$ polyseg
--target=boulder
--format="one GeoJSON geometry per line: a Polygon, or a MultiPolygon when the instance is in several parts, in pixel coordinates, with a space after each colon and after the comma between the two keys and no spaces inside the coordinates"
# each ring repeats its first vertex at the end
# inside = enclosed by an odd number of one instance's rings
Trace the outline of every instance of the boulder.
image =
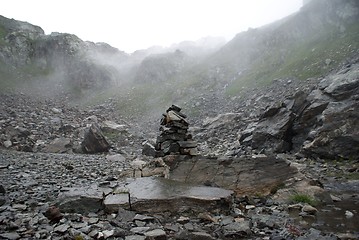
{"type": "Polygon", "coordinates": [[[65,153],[71,150],[72,146],[72,144],[71,139],[62,137],[54,139],[50,144],[49,144],[44,148],[44,152],[51,153],[65,153]]]}
{"type": "Polygon", "coordinates": [[[313,141],[306,143],[301,150],[307,155],[316,156],[324,158],[336,159],[339,158],[350,158],[359,156],[359,101],[345,101],[343,102],[330,102],[323,114],[323,124],[319,129],[313,141]]]}
{"type": "Polygon", "coordinates": [[[227,159],[208,159],[201,157],[193,157],[189,159],[177,158],[172,156],[170,179],[188,183],[215,186],[233,190],[239,195],[246,194],[268,194],[275,188],[286,180],[292,177],[297,171],[295,168],[290,166],[284,159],[275,156],[257,155],[252,156],[247,156],[239,158],[227,159]]]}
{"type": "Polygon", "coordinates": [[[336,100],[343,100],[349,98],[352,94],[356,92],[357,94],[359,87],[359,68],[355,68],[350,71],[344,73],[340,73],[327,77],[330,79],[324,80],[323,81],[322,85],[327,84],[328,86],[324,88],[324,92],[332,97],[336,100]]]}
{"type": "Polygon", "coordinates": [[[135,179],[125,186],[130,196],[130,205],[132,210],[140,212],[160,213],[167,212],[175,213],[188,212],[188,211],[193,212],[213,211],[217,209],[221,209],[225,212],[230,210],[233,199],[233,191],[215,187],[199,186],[163,178],[149,177],[144,177],[135,179]]]}
{"type": "Polygon", "coordinates": [[[97,124],[93,123],[90,128],[86,131],[83,142],[81,144],[83,152],[87,153],[91,153],[106,152],[109,150],[110,146],[102,132],[97,124]]]}
{"type": "Polygon", "coordinates": [[[294,118],[294,116],[292,112],[285,108],[281,108],[277,114],[268,117],[263,119],[258,124],[253,132],[252,139],[252,148],[257,149],[270,149],[274,152],[285,152],[291,150],[291,129],[294,118]]]}
{"type": "Polygon", "coordinates": [[[112,192],[112,190],[108,188],[101,188],[95,187],[89,186],[91,187],[76,188],[72,188],[62,189],[63,192],[58,196],[57,205],[62,212],[86,214],[90,212],[96,212],[103,209],[103,201],[105,196],[112,192]]]}

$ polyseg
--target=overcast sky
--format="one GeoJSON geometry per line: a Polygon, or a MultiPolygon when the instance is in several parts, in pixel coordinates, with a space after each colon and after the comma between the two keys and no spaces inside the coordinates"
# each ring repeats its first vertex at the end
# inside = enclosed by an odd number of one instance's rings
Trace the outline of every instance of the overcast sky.
{"type": "Polygon", "coordinates": [[[173,43],[177,43],[186,40],[196,40],[208,36],[222,36],[229,40],[237,33],[245,31],[250,27],[255,28],[277,20],[299,10],[302,5],[302,0],[125,0],[24,0],[2,0],[0,14],[6,17],[28,22],[41,27],[47,35],[53,32],[59,32],[75,34],[83,40],[98,42],[105,42],[121,50],[130,53],[136,50],[147,48],[154,45],[169,46],[173,43]]]}

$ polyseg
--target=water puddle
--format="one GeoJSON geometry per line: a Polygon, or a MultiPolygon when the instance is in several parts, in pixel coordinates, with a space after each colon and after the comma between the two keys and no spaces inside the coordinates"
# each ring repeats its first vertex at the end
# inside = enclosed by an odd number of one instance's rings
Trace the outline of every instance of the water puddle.
{"type": "Polygon", "coordinates": [[[324,188],[329,191],[331,195],[339,199],[331,203],[317,206],[318,212],[315,217],[299,217],[298,213],[291,213],[291,215],[298,224],[303,225],[304,222],[307,227],[313,227],[326,233],[343,234],[350,234],[359,237],[359,180],[343,182],[331,182],[325,184],[324,188]]]}
{"type": "Polygon", "coordinates": [[[346,198],[338,202],[334,202],[333,204],[320,207],[318,207],[318,211],[316,221],[313,225],[320,230],[324,232],[345,233],[354,233],[359,234],[359,199],[357,195],[353,197],[346,198]]]}

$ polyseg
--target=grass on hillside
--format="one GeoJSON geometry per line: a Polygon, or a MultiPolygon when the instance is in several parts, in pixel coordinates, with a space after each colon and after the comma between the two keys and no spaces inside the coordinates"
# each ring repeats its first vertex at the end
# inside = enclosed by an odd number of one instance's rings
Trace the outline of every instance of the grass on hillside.
{"type": "Polygon", "coordinates": [[[227,90],[228,96],[234,96],[240,93],[243,87],[254,86],[261,86],[269,84],[275,79],[280,78],[292,78],[302,80],[312,77],[320,77],[337,68],[340,63],[359,49],[359,27],[356,23],[347,27],[345,34],[338,34],[337,29],[329,28],[324,29],[308,41],[303,42],[299,41],[293,44],[284,47],[287,53],[284,60],[281,60],[280,49],[272,49],[268,55],[254,61],[250,70],[242,76],[238,78],[231,84],[227,90]],[[328,65],[325,64],[326,59],[330,59],[331,63],[328,65]]]}
{"type": "Polygon", "coordinates": [[[0,25],[0,46],[6,44],[6,43],[4,39],[7,33],[4,27],[0,25]]]}

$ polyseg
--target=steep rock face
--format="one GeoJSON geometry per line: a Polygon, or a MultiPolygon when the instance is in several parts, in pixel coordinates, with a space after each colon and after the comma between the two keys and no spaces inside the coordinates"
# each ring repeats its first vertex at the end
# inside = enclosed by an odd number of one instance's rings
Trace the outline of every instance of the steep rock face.
{"type": "MultiPolygon", "coordinates": [[[[39,27],[29,24],[0,16],[0,62],[3,64],[0,70],[7,73],[2,75],[8,78],[12,76],[24,83],[28,82],[32,79],[42,79],[41,84],[48,83],[73,89],[102,88],[115,80],[116,71],[113,66],[109,65],[109,62],[99,61],[107,58],[105,57],[111,55],[113,61],[120,61],[127,57],[126,55],[114,48],[104,46],[104,44],[97,44],[84,42],[75,35],[62,33],[52,33],[49,35],[45,35],[43,30],[39,27]]],[[[9,81],[12,79],[4,79],[4,81],[9,81]]]]}
{"type": "Polygon", "coordinates": [[[22,66],[29,63],[31,56],[33,52],[31,40],[35,39],[45,33],[40,27],[30,24],[26,22],[22,22],[0,16],[0,61],[3,63],[15,66],[22,66]]]}
{"type": "Polygon", "coordinates": [[[359,62],[346,67],[337,73],[329,76],[321,81],[317,87],[308,94],[303,93],[293,97],[299,103],[297,107],[288,103],[276,111],[272,111],[272,114],[266,114],[270,109],[263,113],[266,117],[258,122],[252,134],[251,146],[255,149],[263,149],[268,151],[283,152],[292,150],[301,151],[307,155],[333,159],[340,158],[350,158],[359,156],[359,116],[359,62]],[[305,96],[305,100],[298,98],[300,95],[305,96]]]}
{"type": "Polygon", "coordinates": [[[346,68],[336,74],[328,77],[321,82],[320,87],[322,90],[323,94],[328,95],[330,100],[328,103],[322,102],[323,109],[322,113],[317,115],[318,121],[321,126],[314,130],[314,139],[304,145],[303,150],[305,153],[327,158],[351,158],[359,156],[359,70],[359,64],[357,63],[352,66],[346,68]]]}

